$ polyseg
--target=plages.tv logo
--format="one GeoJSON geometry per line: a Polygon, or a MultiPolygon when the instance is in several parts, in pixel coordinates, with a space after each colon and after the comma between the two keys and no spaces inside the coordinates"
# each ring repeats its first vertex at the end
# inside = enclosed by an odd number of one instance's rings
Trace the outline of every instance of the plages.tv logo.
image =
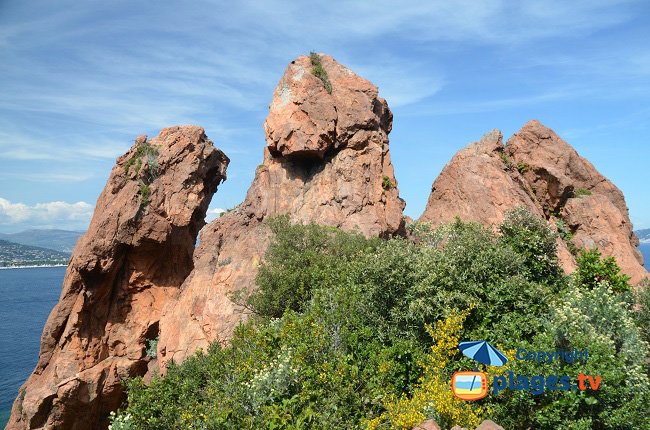
{"type": "MultiPolygon", "coordinates": [[[[455,372],[452,376],[451,385],[454,396],[462,400],[478,400],[487,396],[488,392],[488,382],[486,373],[480,371],[475,367],[474,371],[463,371],[455,372]]],[[[502,366],[508,361],[507,357],[495,347],[483,340],[484,341],[469,341],[460,343],[459,348],[464,355],[480,363],[493,366],[502,366]]]]}
{"type": "MultiPolygon", "coordinates": [[[[522,375],[516,375],[511,371],[506,375],[494,376],[492,386],[492,395],[498,395],[502,390],[521,391],[528,391],[535,395],[539,395],[545,392],[558,390],[565,391],[598,391],[602,380],[601,376],[591,376],[580,372],[575,381],[569,375],[551,375],[547,376],[541,375],[530,376],[522,375]]],[[[479,372],[475,365],[474,371],[459,371],[452,375],[451,385],[454,396],[463,400],[478,400],[486,397],[489,391],[487,374],[483,372],[479,372]]],[[[459,343],[459,349],[465,356],[482,364],[490,366],[503,366],[508,360],[504,354],[486,341],[467,341],[459,343]]],[[[519,360],[530,360],[539,363],[548,363],[559,360],[569,363],[584,363],[588,360],[589,354],[588,350],[580,351],[527,351],[523,348],[519,348],[515,357],[519,360]]]]}

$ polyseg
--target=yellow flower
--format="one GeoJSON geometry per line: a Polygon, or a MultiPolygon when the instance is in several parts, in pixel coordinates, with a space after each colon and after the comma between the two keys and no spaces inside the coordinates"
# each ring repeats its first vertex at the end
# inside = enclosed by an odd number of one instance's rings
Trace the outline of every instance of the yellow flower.
{"type": "Polygon", "coordinates": [[[448,366],[452,358],[457,352],[457,348],[464,322],[472,308],[461,312],[452,312],[445,321],[438,321],[435,327],[426,324],[425,328],[434,341],[423,363],[423,374],[411,398],[404,396],[397,398],[391,396],[385,404],[386,411],[382,415],[367,422],[367,429],[374,430],[385,424],[394,429],[411,429],[433,415],[452,425],[460,425],[464,427],[476,427],[481,421],[481,417],[489,412],[485,408],[473,403],[460,400],[454,397],[449,380],[444,371],[448,366]]]}

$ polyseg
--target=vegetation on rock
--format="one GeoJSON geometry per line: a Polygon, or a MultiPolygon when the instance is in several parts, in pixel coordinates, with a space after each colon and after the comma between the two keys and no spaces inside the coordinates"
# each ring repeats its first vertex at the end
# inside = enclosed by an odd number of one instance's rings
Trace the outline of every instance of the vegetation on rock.
{"type": "Polygon", "coordinates": [[[320,55],[312,51],[310,54],[310,59],[312,67],[312,73],[322,81],[326,90],[330,95],[332,92],[332,85],[329,79],[327,72],[322,65],[320,55]]]}
{"type": "Polygon", "coordinates": [[[128,416],[129,428],[144,429],[206,428],[211,429],[269,428],[280,429],[410,429],[427,417],[444,425],[474,425],[487,417],[511,429],[590,428],[615,429],[649,428],[650,422],[644,407],[650,400],[647,358],[648,348],[638,324],[645,316],[637,318],[616,264],[592,251],[582,253],[577,276],[565,278],[558,267],[554,234],[544,221],[521,209],[508,214],[497,235],[480,225],[457,220],[432,232],[416,226],[410,230],[417,239],[366,239],[362,235],[316,225],[292,225],[285,216],[268,222],[275,238],[257,277],[258,290],[246,299],[255,316],[238,328],[228,347],[215,343],[178,365],[172,363],[165,377],[156,377],[147,385],[140,377],[128,381],[128,402],[113,422],[128,416]],[[506,369],[495,369],[524,375],[553,374],[576,376],[581,371],[603,377],[599,392],[551,391],[535,396],[529,392],[507,391],[476,402],[460,402],[452,396],[449,381],[454,370],[471,370],[475,363],[461,355],[456,347],[459,339],[487,339],[512,358],[516,348],[538,351],[589,348],[589,362],[579,365],[558,362],[547,364],[511,359],[506,369]]]}
{"type": "Polygon", "coordinates": [[[159,167],[157,158],[159,154],[158,148],[150,143],[146,139],[138,144],[135,153],[124,165],[125,172],[128,175],[132,168],[138,178],[139,186],[138,193],[141,198],[140,208],[144,208],[149,205],[150,201],[151,191],[150,184],[157,178],[159,167]]]}
{"type": "Polygon", "coordinates": [[[394,185],[390,178],[387,176],[383,176],[382,179],[382,187],[384,190],[388,190],[392,189],[394,185]]]}
{"type": "Polygon", "coordinates": [[[578,188],[573,192],[573,196],[575,197],[579,197],[588,196],[592,195],[592,192],[589,190],[585,188],[578,188]]]}

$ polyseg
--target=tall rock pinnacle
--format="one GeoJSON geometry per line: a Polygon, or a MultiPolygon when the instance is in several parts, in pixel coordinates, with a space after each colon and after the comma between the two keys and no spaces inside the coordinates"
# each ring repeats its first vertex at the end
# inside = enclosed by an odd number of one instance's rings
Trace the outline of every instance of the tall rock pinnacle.
{"type": "MultiPolygon", "coordinates": [[[[494,226],[500,224],[508,210],[521,206],[546,219],[554,226],[561,221],[571,233],[571,243],[578,248],[598,248],[606,256],[614,256],[624,272],[632,277],[631,283],[637,283],[649,276],[642,264],[642,258],[637,248],[638,240],[634,235],[623,193],[554,132],[537,121],[529,121],[503,145],[501,134],[498,130],[489,133],[479,141],[458,152],[446,166],[433,184],[427,207],[419,220],[434,224],[450,222],[457,215],[464,219],[494,226]]],[[[558,257],[565,271],[570,272],[575,268],[575,261],[564,241],[558,239],[558,257]]]]}
{"type": "Polygon", "coordinates": [[[127,153],[119,158],[97,203],[88,232],[79,240],[68,266],[59,302],[50,314],[42,335],[39,361],[33,373],[21,389],[6,429],[25,429],[48,428],[81,430],[107,428],[109,411],[116,410],[125,399],[120,380],[146,373],[152,359],[145,352],[148,343],[157,337],[161,310],[172,293],[176,291],[193,267],[192,257],[197,234],[202,227],[209,202],[219,183],[224,180],[228,158],[207,139],[202,128],[193,126],[164,128],[158,137],[148,140],[142,135],[127,153]]]}
{"type": "Polygon", "coordinates": [[[206,227],[201,234],[201,243],[195,255],[195,268],[183,285],[176,298],[166,306],[160,326],[159,356],[163,365],[170,360],[181,361],[188,355],[214,341],[229,339],[234,328],[246,317],[245,309],[229,300],[234,290],[253,290],[257,268],[269,244],[269,231],[262,221],[267,217],[285,214],[294,222],[311,222],[359,231],[367,236],[388,236],[402,233],[404,203],[399,197],[388,147],[388,135],[392,126],[392,114],[375,86],[326,55],[300,56],[289,65],[276,88],[264,128],[266,136],[263,163],[257,168],[255,178],[243,203],[206,227]],[[315,63],[319,63],[326,74],[322,79],[314,74],[315,63]]]}

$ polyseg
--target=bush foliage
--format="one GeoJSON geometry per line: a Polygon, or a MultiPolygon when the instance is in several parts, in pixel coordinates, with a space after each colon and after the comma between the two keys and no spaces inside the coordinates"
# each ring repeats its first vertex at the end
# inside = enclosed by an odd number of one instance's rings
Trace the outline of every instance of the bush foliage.
{"type": "Polygon", "coordinates": [[[645,408],[649,400],[647,348],[638,325],[647,316],[635,318],[617,266],[592,251],[581,255],[577,276],[564,277],[557,263],[555,235],[545,222],[522,210],[510,212],[497,234],[477,224],[457,221],[432,231],[416,226],[411,230],[416,239],[366,239],[361,235],[315,225],[291,225],[284,216],[268,222],[275,238],[258,273],[258,290],[245,300],[256,315],[237,329],[229,347],[215,344],[178,365],[172,364],[165,377],[154,377],[147,386],[140,377],[128,381],[128,403],[114,419],[138,429],[352,429],[410,429],[424,418],[434,418],[444,426],[470,425],[489,418],[510,429],[591,428],[614,429],[650,428],[645,408]],[[448,379],[455,370],[471,370],[475,363],[461,355],[456,347],[459,339],[485,339],[496,345],[512,359],[516,348],[545,351],[588,347],[591,359],[582,366],[510,360],[505,368],[488,370],[533,375],[541,373],[575,376],[576,370],[602,376],[601,391],[584,393],[552,391],[534,397],[530,392],[508,391],[474,402],[462,402],[452,396],[448,379]]]}
{"type": "Polygon", "coordinates": [[[327,72],[322,65],[320,55],[312,51],[310,54],[310,60],[312,67],[312,73],[321,80],[323,84],[326,91],[331,95],[333,88],[328,76],[327,72]]]}

